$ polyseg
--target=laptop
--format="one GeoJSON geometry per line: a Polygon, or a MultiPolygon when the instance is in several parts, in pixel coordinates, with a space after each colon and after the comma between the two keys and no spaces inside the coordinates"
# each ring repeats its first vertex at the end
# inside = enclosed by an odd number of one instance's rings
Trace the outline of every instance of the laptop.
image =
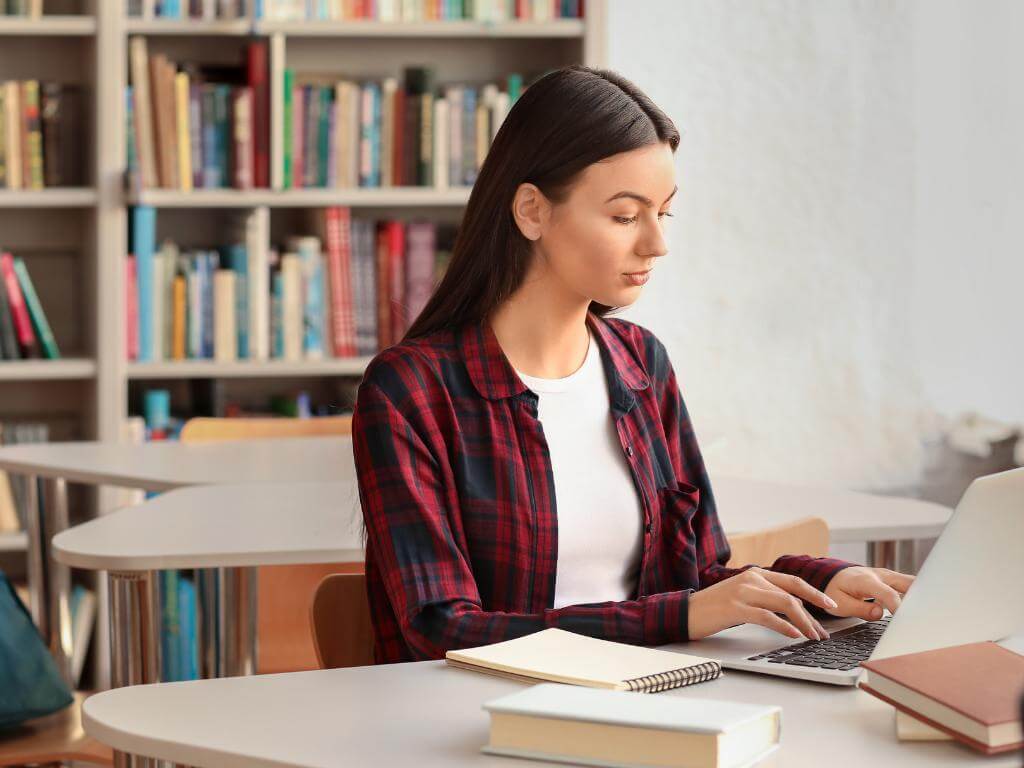
{"type": "Polygon", "coordinates": [[[821,621],[831,637],[821,641],[792,639],[758,625],[744,623],[695,642],[665,646],[665,650],[676,650],[718,660],[726,668],[839,685],[857,685],[862,661],[980,641],[1001,641],[1024,631],[1024,467],[978,478],[970,484],[894,616],[886,611],[879,621],[866,621],[856,618],[835,618],[821,621]]]}

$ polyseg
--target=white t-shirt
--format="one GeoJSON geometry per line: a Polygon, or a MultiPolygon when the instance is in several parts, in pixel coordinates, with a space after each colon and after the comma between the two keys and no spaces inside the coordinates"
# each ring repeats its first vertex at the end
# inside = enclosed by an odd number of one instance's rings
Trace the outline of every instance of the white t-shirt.
{"type": "Polygon", "coordinates": [[[584,364],[576,371],[563,379],[536,378],[515,370],[526,386],[538,395],[538,414],[547,442],[553,470],[557,518],[558,550],[554,607],[629,599],[637,583],[642,546],[642,510],[632,475],[615,428],[598,343],[588,326],[589,344],[584,364]]]}

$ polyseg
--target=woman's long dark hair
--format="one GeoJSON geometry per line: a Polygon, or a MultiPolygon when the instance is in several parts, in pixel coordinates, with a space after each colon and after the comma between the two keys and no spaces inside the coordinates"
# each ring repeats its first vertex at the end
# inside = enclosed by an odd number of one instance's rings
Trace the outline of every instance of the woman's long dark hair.
{"type": "MultiPolygon", "coordinates": [[[[529,85],[511,108],[494,139],[472,189],[445,274],[427,304],[409,328],[403,341],[470,323],[480,323],[521,285],[528,269],[532,243],[519,231],[511,211],[516,190],[522,182],[535,184],[554,205],[565,201],[577,175],[590,165],[607,157],[665,141],[675,152],[680,136],[673,122],[635,85],[614,71],[573,65],[548,73],[529,85]]],[[[592,301],[589,309],[601,317],[615,309],[592,301]]]]}

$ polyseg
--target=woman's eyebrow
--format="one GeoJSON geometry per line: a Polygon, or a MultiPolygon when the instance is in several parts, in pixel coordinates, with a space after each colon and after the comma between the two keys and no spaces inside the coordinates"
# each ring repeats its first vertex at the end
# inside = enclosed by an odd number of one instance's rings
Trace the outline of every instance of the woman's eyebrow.
{"type": "MultiPolygon", "coordinates": [[[[648,207],[652,206],[653,202],[647,197],[634,192],[624,190],[617,193],[611,197],[606,201],[606,204],[620,198],[631,198],[643,203],[648,207]]],[[[678,191],[678,186],[676,186],[665,201],[666,204],[674,195],[678,191]]]]}

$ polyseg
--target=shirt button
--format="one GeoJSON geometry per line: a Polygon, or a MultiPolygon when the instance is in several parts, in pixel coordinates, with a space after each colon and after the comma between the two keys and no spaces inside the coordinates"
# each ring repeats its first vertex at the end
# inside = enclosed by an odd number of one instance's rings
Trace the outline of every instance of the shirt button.
{"type": "Polygon", "coordinates": [[[632,446],[633,445],[628,445],[626,449],[627,455],[630,457],[632,457],[634,453],[632,446]]]}

